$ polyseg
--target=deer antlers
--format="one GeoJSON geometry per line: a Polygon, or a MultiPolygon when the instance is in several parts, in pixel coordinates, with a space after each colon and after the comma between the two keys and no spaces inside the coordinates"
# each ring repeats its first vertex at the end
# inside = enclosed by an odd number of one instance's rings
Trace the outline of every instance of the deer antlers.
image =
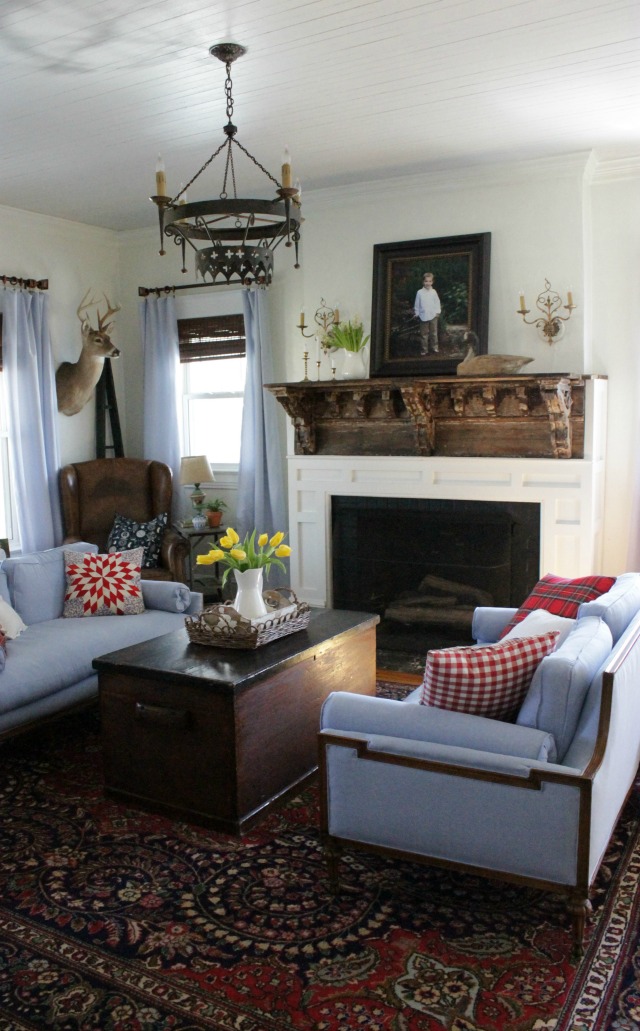
{"type": "MultiPolygon", "coordinates": [[[[106,294],[102,294],[107,305],[107,310],[103,315],[97,312],[98,318],[98,332],[108,334],[113,324],[105,321],[122,309],[120,305],[113,307],[106,294]]],[[[89,296],[92,292],[90,287],[85,294],[77,310],[77,315],[81,322],[83,328],[88,327],[90,323],[89,317],[85,314],[81,314],[89,308],[95,307],[99,304],[99,300],[89,296]]]]}
{"type": "Polygon", "coordinates": [[[113,306],[104,293],[107,309],[103,314],[98,313],[98,329],[93,329],[86,309],[98,306],[99,301],[90,296],[92,290],[88,290],[77,309],[77,315],[81,323],[82,345],[80,356],[76,362],[63,362],[56,371],[56,386],[59,411],[66,415],[74,415],[82,409],[91,396],[100,377],[106,358],[117,357],[120,352],[111,341],[109,333],[113,323],[107,321],[113,315],[120,310],[120,306],[113,306]]]}

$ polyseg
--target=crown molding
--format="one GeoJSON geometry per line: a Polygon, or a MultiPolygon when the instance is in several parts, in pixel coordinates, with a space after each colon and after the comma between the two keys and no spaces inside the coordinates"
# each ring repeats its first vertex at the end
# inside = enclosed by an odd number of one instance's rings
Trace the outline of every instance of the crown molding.
{"type": "Polygon", "coordinates": [[[596,151],[591,171],[590,181],[595,185],[619,181],[632,180],[640,178],[640,153],[616,158],[608,158],[599,156],[596,151]]]}
{"type": "Polygon", "coordinates": [[[30,224],[41,229],[45,226],[49,227],[58,234],[64,234],[68,236],[100,236],[115,244],[117,237],[117,231],[107,228],[71,220],[48,214],[4,205],[0,205],[0,221],[6,226],[13,224],[21,229],[30,224]]]}
{"type": "Polygon", "coordinates": [[[308,186],[304,191],[303,204],[306,195],[320,196],[327,195],[354,198],[362,193],[364,187],[369,192],[378,190],[384,192],[422,188],[450,190],[461,189],[483,185],[488,186],[522,182],[533,179],[581,178],[584,174],[591,155],[589,151],[558,156],[498,162],[487,164],[474,164],[436,169],[426,169],[422,172],[368,179],[341,185],[308,186]]]}

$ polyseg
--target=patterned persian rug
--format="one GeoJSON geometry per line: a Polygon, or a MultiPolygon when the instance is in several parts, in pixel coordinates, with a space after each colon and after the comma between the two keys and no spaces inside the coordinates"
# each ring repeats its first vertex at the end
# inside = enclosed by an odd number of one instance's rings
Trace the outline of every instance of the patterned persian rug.
{"type": "MultiPolygon", "coordinates": [[[[640,871],[639,795],[631,797],[599,876],[593,897],[594,913],[584,959],[578,967],[570,963],[570,929],[563,902],[552,895],[380,857],[348,852],[342,866],[342,892],[334,897],[328,890],[317,825],[317,789],[311,788],[274,812],[254,831],[238,839],[125,807],[103,797],[99,729],[95,713],[66,719],[53,727],[3,747],[0,777],[0,1031],[47,1028],[75,1031],[292,1031],[587,1031],[632,1031],[640,1024],[638,875],[640,871]]],[[[407,687],[381,684],[379,692],[399,696],[407,687]]]]}

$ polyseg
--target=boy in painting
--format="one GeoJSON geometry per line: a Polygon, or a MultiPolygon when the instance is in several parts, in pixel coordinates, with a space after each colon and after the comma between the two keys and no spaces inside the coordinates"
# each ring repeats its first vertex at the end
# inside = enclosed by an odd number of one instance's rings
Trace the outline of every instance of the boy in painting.
{"type": "Polygon", "coordinates": [[[417,292],[414,304],[414,312],[420,321],[421,345],[421,354],[439,353],[438,338],[438,317],[441,312],[441,304],[437,293],[433,287],[434,273],[426,272],[423,277],[423,286],[417,292]]]}

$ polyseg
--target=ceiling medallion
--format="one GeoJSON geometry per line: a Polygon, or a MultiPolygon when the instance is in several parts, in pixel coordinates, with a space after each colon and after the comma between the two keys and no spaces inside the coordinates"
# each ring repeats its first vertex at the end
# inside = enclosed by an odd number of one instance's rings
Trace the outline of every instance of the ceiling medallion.
{"type": "Polygon", "coordinates": [[[190,180],[172,198],[167,192],[164,165],[160,157],[156,168],[156,194],[151,198],[158,207],[161,245],[160,254],[165,254],[163,238],[168,237],[182,250],[182,273],[186,272],[186,249],[188,244],[195,253],[195,273],[213,285],[242,284],[270,285],[273,274],[275,249],[283,241],[295,250],[295,268],[299,268],[298,251],[301,217],[299,184],[293,185],[289,151],[285,149],[279,182],[236,138],[237,128],[232,122],[233,106],[231,64],[246,53],[246,47],[232,43],[221,43],[210,48],[209,53],[226,65],[225,91],[227,124],[222,128],[226,138],[190,180]],[[234,148],[238,148],[275,185],[275,199],[238,198],[234,160],[234,148]],[[187,202],[187,192],[209,165],[224,151],[226,157],[221,191],[217,199],[187,202]]]}

